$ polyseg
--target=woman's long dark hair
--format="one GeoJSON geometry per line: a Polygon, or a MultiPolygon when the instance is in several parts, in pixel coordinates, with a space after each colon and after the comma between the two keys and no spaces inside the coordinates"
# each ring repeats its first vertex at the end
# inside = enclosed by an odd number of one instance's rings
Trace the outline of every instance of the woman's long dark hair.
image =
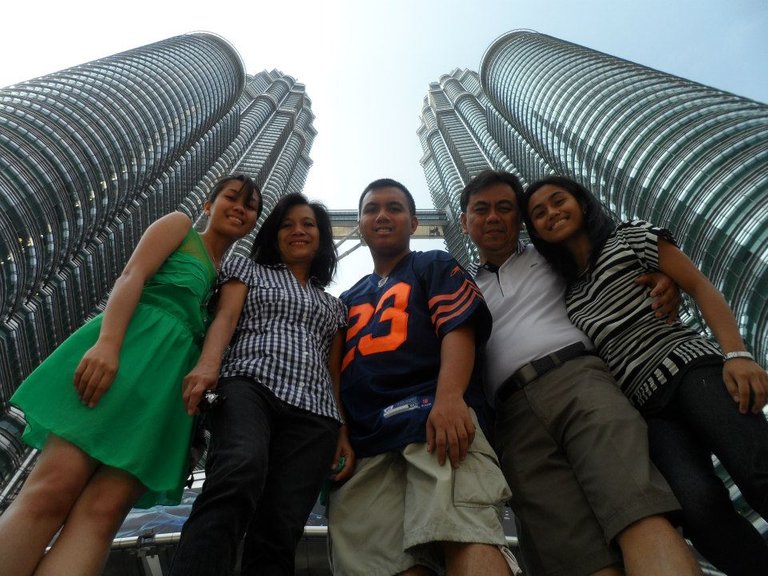
{"type": "Polygon", "coordinates": [[[616,228],[616,223],[610,213],[595,195],[579,183],[569,178],[562,176],[549,176],[534,182],[525,189],[518,202],[529,236],[537,250],[541,253],[554,269],[569,281],[573,280],[578,277],[579,271],[576,263],[570,252],[563,246],[546,242],[538,236],[531,220],[528,208],[528,203],[532,195],[545,185],[551,185],[564,189],[574,196],[584,212],[584,226],[591,248],[589,264],[593,266],[607,239],[616,228]]]}
{"type": "Polygon", "coordinates": [[[271,265],[282,263],[282,259],[278,247],[278,231],[289,210],[295,206],[307,205],[313,210],[319,233],[319,249],[312,261],[310,268],[310,277],[316,285],[326,287],[331,281],[336,269],[338,256],[336,247],[334,243],[330,218],[326,208],[321,203],[314,201],[310,202],[304,195],[297,193],[290,193],[281,197],[269,215],[262,224],[255,238],[250,257],[257,263],[271,265]]]}

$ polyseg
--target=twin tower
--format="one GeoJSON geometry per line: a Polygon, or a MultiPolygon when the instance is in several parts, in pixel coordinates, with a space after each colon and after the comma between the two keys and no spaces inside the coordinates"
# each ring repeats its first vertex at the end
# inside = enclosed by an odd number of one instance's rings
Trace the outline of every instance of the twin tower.
{"type": "MultiPolygon", "coordinates": [[[[0,90],[0,452],[0,486],[20,466],[22,418],[6,401],[24,377],[56,346],[98,309],[148,223],[177,208],[195,218],[212,181],[234,170],[251,174],[263,189],[266,214],[283,193],[301,191],[311,164],[309,153],[315,134],[311,103],[302,84],[276,70],[248,75],[235,48],[218,35],[199,33],[176,37],[84,64],[0,90]]],[[[421,161],[436,209],[446,211],[445,247],[466,265],[476,254],[459,226],[459,194],[466,181],[486,167],[514,172],[525,184],[550,173],[570,174],[594,191],[619,218],[643,218],[673,228],[681,246],[721,291],[734,309],[747,344],[764,366],[768,361],[768,106],[535,32],[515,30],[497,39],[485,52],[479,73],[459,69],[431,84],[424,99],[418,136],[424,152],[421,161]]]]}

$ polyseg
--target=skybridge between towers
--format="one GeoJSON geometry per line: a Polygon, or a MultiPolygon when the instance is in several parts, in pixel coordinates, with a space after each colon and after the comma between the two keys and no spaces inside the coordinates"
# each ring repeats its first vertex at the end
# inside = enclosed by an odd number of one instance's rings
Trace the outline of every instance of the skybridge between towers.
{"type": "MultiPolygon", "coordinates": [[[[357,241],[352,247],[340,254],[341,259],[363,245],[359,232],[358,219],[359,215],[357,210],[329,210],[334,238],[338,248],[343,243],[350,241],[357,241]]],[[[445,237],[445,227],[449,224],[444,210],[417,210],[416,214],[419,224],[415,232],[412,236],[413,239],[440,239],[445,237]]]]}

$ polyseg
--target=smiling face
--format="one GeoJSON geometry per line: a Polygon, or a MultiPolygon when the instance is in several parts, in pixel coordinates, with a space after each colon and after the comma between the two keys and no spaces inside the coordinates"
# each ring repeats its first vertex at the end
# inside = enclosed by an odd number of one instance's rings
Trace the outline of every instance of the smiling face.
{"type": "Polygon", "coordinates": [[[258,195],[254,194],[249,198],[242,181],[232,179],[226,182],[213,201],[207,202],[204,207],[209,216],[208,228],[213,227],[216,232],[235,239],[241,238],[248,234],[254,227],[257,222],[260,199],[258,195]]]}
{"type": "Polygon", "coordinates": [[[543,240],[555,244],[569,243],[579,238],[586,235],[584,228],[584,214],[583,207],[572,193],[556,185],[546,184],[537,190],[529,197],[527,209],[536,234],[543,240]]]}
{"type": "Polygon", "coordinates": [[[411,214],[406,196],[398,187],[384,187],[371,190],[362,198],[359,222],[360,233],[368,246],[374,258],[398,258],[406,254],[410,251],[409,245],[410,237],[416,230],[418,222],[415,216],[411,214]]]}
{"type": "Polygon", "coordinates": [[[518,208],[516,196],[510,185],[503,183],[496,183],[471,195],[468,200],[466,212],[461,215],[461,221],[463,229],[477,246],[480,252],[482,261],[498,265],[503,264],[516,249],[519,237],[520,225],[520,214],[518,208]]]}
{"type": "Polygon", "coordinates": [[[289,267],[295,264],[310,266],[320,247],[320,233],[314,211],[311,206],[304,204],[292,206],[287,212],[279,226],[277,238],[278,244],[278,249],[282,261],[289,267]]]}

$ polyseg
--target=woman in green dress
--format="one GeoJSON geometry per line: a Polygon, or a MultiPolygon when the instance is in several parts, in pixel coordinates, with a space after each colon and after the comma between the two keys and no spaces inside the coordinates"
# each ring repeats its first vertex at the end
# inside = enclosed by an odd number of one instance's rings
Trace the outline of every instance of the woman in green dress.
{"type": "Polygon", "coordinates": [[[182,398],[182,380],[197,362],[207,324],[206,304],[222,258],[229,246],[252,230],[261,211],[260,191],[249,177],[228,175],[216,184],[203,208],[209,219],[205,231],[198,235],[188,217],[178,211],[164,216],[148,227],[112,290],[104,312],[73,333],[23,382],[10,401],[26,413],[25,441],[43,452],[17,498],[0,518],[0,554],[3,576],[79,574],[84,576],[101,573],[114,535],[130,507],[179,502],[186,476],[192,422],[182,398]],[[62,529],[47,555],[46,547],[58,530],[62,529]]]}

